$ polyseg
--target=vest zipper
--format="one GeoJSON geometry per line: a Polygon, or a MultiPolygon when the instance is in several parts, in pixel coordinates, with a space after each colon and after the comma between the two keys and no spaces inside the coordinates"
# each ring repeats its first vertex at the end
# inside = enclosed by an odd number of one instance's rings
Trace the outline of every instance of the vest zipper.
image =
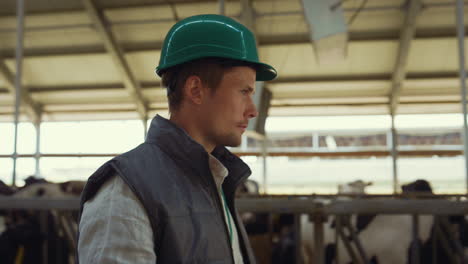
{"type": "MultiPolygon", "coordinates": [[[[232,241],[230,239],[228,227],[226,220],[226,218],[224,215],[223,205],[221,204],[220,195],[216,184],[213,176],[210,171],[211,178],[210,182],[212,186],[212,188],[211,189],[215,191],[214,195],[212,195],[216,198],[214,199],[218,209],[217,211],[219,216],[220,216],[224,225],[226,239],[228,242],[229,246],[229,250],[231,258],[233,264],[235,263],[233,251],[232,241]]],[[[226,204],[228,211],[230,211],[228,204],[226,204]]],[[[232,227],[236,229],[236,226],[232,227]]]]}

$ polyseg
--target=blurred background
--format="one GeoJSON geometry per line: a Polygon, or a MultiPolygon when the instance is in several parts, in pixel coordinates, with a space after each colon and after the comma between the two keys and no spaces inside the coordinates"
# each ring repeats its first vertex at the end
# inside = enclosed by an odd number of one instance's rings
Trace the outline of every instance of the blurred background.
{"type": "Polygon", "coordinates": [[[256,33],[261,60],[275,66],[279,74],[276,80],[261,85],[270,95],[257,103],[263,105],[259,124],[251,129],[266,137],[245,138],[243,146],[232,150],[252,166],[253,176],[267,193],[333,193],[337,184],[362,179],[374,181],[368,190],[373,193],[391,193],[398,190],[397,186],[417,178],[428,179],[438,193],[465,193],[466,166],[463,156],[463,116],[455,1],[439,0],[412,1],[390,0],[301,1],[297,0],[208,1],[108,0],[83,1],[77,0],[38,0],[24,4],[23,28],[18,29],[16,0],[4,0],[0,5],[0,179],[9,184],[22,185],[27,176],[36,175],[52,181],[85,180],[99,164],[117,154],[127,151],[143,141],[147,122],[157,114],[167,117],[167,101],[158,76],[154,73],[163,39],[170,26],[182,18],[201,13],[222,13],[242,21],[256,33]],[[19,84],[21,89],[18,135],[15,141],[15,88],[19,84]],[[18,69],[15,60],[18,54],[21,62],[18,69]]]}
{"type": "MultiPolygon", "coordinates": [[[[260,114],[250,125],[241,146],[230,149],[252,168],[253,189],[246,188],[258,199],[238,205],[252,211],[261,198],[326,196],[334,201],[338,194],[365,194],[394,198],[403,194],[404,184],[428,182],[431,194],[445,195],[455,203],[466,198],[468,183],[466,104],[465,34],[467,7],[462,0],[157,0],[1,0],[0,5],[0,179],[5,187],[4,195],[25,191],[29,185],[37,183],[57,184],[60,196],[53,190],[29,189],[31,193],[17,196],[29,198],[40,196],[75,199],[55,203],[37,204],[33,201],[0,199],[0,209],[24,208],[47,210],[78,209],[77,199],[86,180],[105,161],[142,143],[154,115],[168,116],[166,92],[155,72],[165,34],[174,23],[189,16],[207,13],[223,14],[238,20],[255,32],[261,60],[275,67],[279,77],[271,82],[258,83],[255,101],[260,114]],[[348,183],[358,183],[358,189],[346,189],[348,183]]],[[[269,218],[259,224],[269,236],[252,239],[260,263],[307,263],[301,256],[300,225],[311,222],[298,217],[297,212],[310,213],[312,209],[297,208],[291,203],[271,203],[269,218]],[[288,255],[280,255],[284,240],[292,243],[288,255]],[[297,214],[288,218],[271,215],[285,210],[297,214]]],[[[55,226],[71,253],[60,255],[49,238],[49,251],[43,247],[42,263],[56,263],[46,256],[54,256],[57,263],[73,262],[74,234],[76,230],[76,214],[52,215],[42,217],[40,228],[42,235],[48,219],[54,219],[49,231],[55,226]]],[[[432,214],[432,209],[444,209],[459,213],[467,208],[466,201],[453,207],[414,204],[399,212],[417,217],[408,219],[406,233],[418,240],[418,213],[432,214]]],[[[9,252],[13,259],[25,260],[21,246],[6,251],[0,235],[0,252],[9,252]]],[[[0,231],[22,221],[28,217],[0,218],[0,231]]],[[[321,264],[324,254],[309,254],[309,258],[321,264]]],[[[406,250],[390,254],[394,256],[407,256],[406,250]]],[[[384,257],[390,263],[406,263],[384,257]]],[[[370,204],[366,212],[377,212],[370,204]]],[[[363,212],[357,203],[350,207],[363,212]]],[[[375,238],[367,241],[382,241],[386,239],[375,238]]],[[[397,205],[390,203],[381,210],[397,205]]]]}

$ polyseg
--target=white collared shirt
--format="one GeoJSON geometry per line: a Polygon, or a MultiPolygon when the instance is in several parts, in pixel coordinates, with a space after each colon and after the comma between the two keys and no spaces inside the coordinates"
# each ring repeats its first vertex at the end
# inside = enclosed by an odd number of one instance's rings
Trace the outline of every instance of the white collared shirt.
{"type": "MultiPolygon", "coordinates": [[[[154,249],[153,231],[148,217],[141,203],[130,189],[119,176],[115,175],[105,182],[96,195],[85,203],[79,226],[80,235],[78,243],[78,255],[81,263],[117,263],[121,264],[134,263],[144,263],[153,264],[157,261],[154,249]]],[[[213,156],[209,155],[210,168],[217,186],[221,203],[225,207],[221,195],[221,186],[229,171],[213,156]]],[[[223,210],[226,222],[231,221],[232,229],[232,247],[235,264],[242,264],[243,262],[237,230],[232,215],[223,210]]]]}
{"type": "Polygon", "coordinates": [[[233,217],[229,211],[229,210],[226,211],[225,203],[221,195],[222,184],[229,173],[226,167],[218,160],[213,156],[209,154],[209,161],[210,169],[213,175],[215,182],[217,186],[218,193],[222,204],[225,218],[227,225],[229,225],[230,220],[232,227],[232,244],[231,242],[233,252],[234,260],[235,264],[243,263],[243,260],[240,248],[238,234],[236,226],[233,217]]]}

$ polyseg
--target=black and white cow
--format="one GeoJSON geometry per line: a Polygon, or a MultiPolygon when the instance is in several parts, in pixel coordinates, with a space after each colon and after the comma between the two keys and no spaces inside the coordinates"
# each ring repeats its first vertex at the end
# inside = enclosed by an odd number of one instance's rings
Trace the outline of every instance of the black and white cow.
{"type": "MultiPolygon", "coordinates": [[[[434,251],[436,251],[438,263],[449,263],[447,254],[442,248],[440,242],[434,250],[432,246],[434,222],[433,216],[419,215],[419,241],[413,241],[412,232],[412,228],[413,219],[411,215],[378,215],[371,217],[371,221],[367,221],[366,225],[362,225],[358,228],[359,220],[352,221],[359,233],[359,239],[367,255],[369,263],[389,264],[398,263],[413,263],[409,253],[414,251],[410,248],[419,243],[419,249],[420,263],[432,263],[432,258],[434,251]]],[[[324,230],[326,247],[324,254],[326,256],[325,263],[347,264],[352,262],[351,258],[341,242],[337,248],[335,231],[332,222],[328,222],[324,230]],[[339,255],[339,261],[336,260],[336,255],[339,255]]],[[[455,227],[462,246],[467,246],[468,238],[468,227],[464,216],[455,216],[448,218],[451,225],[455,227]]],[[[403,193],[432,194],[432,189],[429,183],[424,180],[419,180],[402,186],[403,193]]],[[[307,230],[308,225],[310,230],[305,238],[309,238],[309,241],[305,241],[305,246],[309,243],[313,245],[312,240],[313,235],[311,223],[305,223],[302,230],[307,230]]],[[[312,254],[304,263],[313,263],[313,249],[309,249],[312,254]]],[[[359,215],[356,219],[360,219],[359,215]]]]}
{"type": "MultiPolygon", "coordinates": [[[[36,263],[41,264],[43,259],[43,245],[47,241],[48,249],[48,263],[69,263],[74,260],[71,258],[74,248],[70,246],[70,239],[65,237],[65,230],[59,227],[60,222],[64,217],[53,210],[45,214],[45,226],[41,224],[41,215],[37,211],[23,210],[11,210],[7,212],[6,218],[5,229],[0,232],[0,263],[10,264],[17,263],[29,264],[36,263]],[[42,231],[45,227],[47,232],[42,231]]],[[[20,198],[60,198],[77,197],[86,183],[80,182],[52,183],[40,178],[30,177],[25,180],[25,186],[20,188],[13,193],[9,193],[11,197],[20,198]]],[[[72,233],[69,228],[68,237],[72,233]]],[[[73,220],[72,225],[77,223],[73,220]]]]}
{"type": "MultiPolygon", "coordinates": [[[[313,237],[313,225],[309,220],[309,216],[305,215],[301,215],[301,254],[303,259],[303,263],[314,263],[315,251],[315,247],[313,237]]],[[[336,223],[333,217],[330,217],[324,227],[324,240],[325,250],[324,254],[326,263],[331,263],[336,254],[336,247],[335,243],[336,239],[335,226],[336,223]]],[[[344,184],[338,184],[338,194],[343,196],[336,199],[341,200],[349,200],[353,198],[346,195],[358,196],[366,194],[365,189],[373,183],[371,182],[365,182],[361,180],[357,180],[344,184]]],[[[372,217],[363,216],[352,221],[354,222],[358,222],[359,230],[365,227],[372,217]]],[[[322,200],[324,204],[331,202],[331,200],[322,200]]]]}

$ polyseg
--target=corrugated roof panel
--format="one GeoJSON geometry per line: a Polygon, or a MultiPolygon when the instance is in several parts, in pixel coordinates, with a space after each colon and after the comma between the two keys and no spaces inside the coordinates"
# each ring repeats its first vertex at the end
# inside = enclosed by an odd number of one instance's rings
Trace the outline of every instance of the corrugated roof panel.
{"type": "Polygon", "coordinates": [[[86,112],[72,112],[74,113],[66,112],[45,112],[42,117],[43,121],[49,122],[58,121],[81,121],[104,120],[136,120],[140,119],[136,111],[119,111],[100,111],[97,115],[94,111],[86,112]]]}
{"type": "Polygon", "coordinates": [[[15,98],[13,94],[11,93],[1,93],[0,96],[0,105],[9,105],[13,106],[14,104],[15,98]]]}
{"type": "Polygon", "coordinates": [[[390,81],[330,81],[328,82],[314,82],[292,83],[268,84],[269,89],[271,90],[275,98],[286,98],[291,95],[300,96],[309,96],[313,97],[318,96],[321,94],[330,94],[334,93],[337,95],[353,95],[353,93],[359,93],[373,95],[387,95],[391,87],[390,81]]]}
{"type": "MultiPolygon", "coordinates": [[[[120,82],[122,79],[120,74],[116,68],[114,63],[110,56],[106,54],[92,54],[88,55],[59,56],[41,57],[30,57],[25,59],[23,65],[24,85],[33,86],[42,86],[81,85],[104,84],[120,82]]],[[[13,58],[5,61],[11,72],[14,72],[15,64],[13,58]]]]}
{"type": "Polygon", "coordinates": [[[154,72],[159,63],[160,51],[157,51],[149,51],[135,52],[127,53],[125,57],[130,66],[130,68],[137,80],[141,82],[160,82],[160,77],[154,72]]]}
{"type": "MultiPolygon", "coordinates": [[[[348,32],[354,32],[377,31],[399,30],[403,23],[404,19],[404,13],[400,10],[393,9],[389,10],[373,11],[362,12],[355,18],[351,25],[348,25],[348,32]]],[[[345,17],[348,24],[349,24],[351,17],[354,15],[355,11],[353,12],[345,12],[345,17]]]]}
{"type": "MultiPolygon", "coordinates": [[[[70,46],[84,44],[102,45],[95,33],[88,15],[84,12],[78,11],[72,11],[74,12],[55,13],[33,14],[27,15],[25,19],[25,41],[24,45],[26,49],[31,48],[51,48],[65,46],[70,46]]],[[[16,46],[16,17],[10,16],[8,17],[0,17],[0,35],[1,49],[14,49],[16,46]]]]}
{"type": "Polygon", "coordinates": [[[329,116],[352,115],[368,115],[372,112],[372,115],[379,115],[388,114],[388,104],[377,104],[375,105],[340,105],[336,106],[332,105],[328,106],[296,106],[284,107],[270,108],[269,112],[269,116],[329,116]]]}
{"type": "MultiPolygon", "coordinates": [[[[72,11],[74,12],[52,13],[27,14],[25,18],[25,29],[30,30],[37,29],[45,27],[70,26],[81,25],[87,25],[91,24],[89,17],[85,12],[81,11],[72,11]]],[[[0,31],[7,30],[16,30],[17,21],[16,20],[16,16],[7,16],[1,17],[0,15],[0,31]]]]}
{"type": "Polygon", "coordinates": [[[280,99],[271,99],[271,106],[298,105],[326,105],[349,104],[368,104],[385,103],[389,103],[388,97],[380,96],[370,96],[365,97],[337,97],[329,96],[331,97],[309,98],[296,98],[290,99],[292,98],[280,99]]]}
{"type": "Polygon", "coordinates": [[[397,41],[358,41],[350,42],[348,46],[348,54],[346,60],[335,64],[325,65],[318,65],[313,49],[312,44],[302,44],[266,46],[260,48],[261,57],[268,63],[276,67],[279,77],[304,76],[320,76],[343,75],[374,74],[379,74],[391,72],[395,62],[396,53],[398,45],[397,41]]]}
{"type": "Polygon", "coordinates": [[[455,95],[457,94],[451,95],[442,95],[438,94],[434,95],[426,94],[420,94],[418,95],[404,95],[400,96],[400,102],[402,103],[415,102],[423,102],[421,103],[428,102],[434,103],[437,102],[451,102],[449,101],[459,102],[461,97],[460,95],[455,95]]]}
{"type": "Polygon", "coordinates": [[[100,37],[93,28],[89,27],[80,27],[76,28],[62,29],[43,31],[36,31],[26,32],[24,42],[25,49],[37,49],[50,50],[52,51],[57,48],[64,47],[71,47],[90,46],[90,45],[99,47],[103,45],[100,37]]]}
{"type": "Polygon", "coordinates": [[[89,103],[85,104],[49,104],[44,106],[44,111],[55,111],[59,112],[74,111],[89,111],[110,110],[135,110],[135,105],[131,103],[121,103],[117,104],[107,103],[92,104],[89,103]]]}
{"type": "Polygon", "coordinates": [[[162,88],[144,88],[143,91],[144,98],[146,98],[148,102],[167,102],[166,90],[162,88]]]}
{"type": "MultiPolygon", "coordinates": [[[[458,46],[456,38],[436,38],[431,39],[417,39],[413,40],[408,60],[408,65],[407,67],[408,73],[419,73],[442,72],[458,72],[458,46]]],[[[467,37],[465,38],[465,51],[468,47],[467,37]]]]}
{"type": "Polygon", "coordinates": [[[398,114],[425,114],[432,113],[430,114],[443,113],[460,113],[461,111],[461,105],[458,103],[434,103],[424,104],[418,103],[420,104],[408,104],[402,103],[404,104],[400,104],[397,110],[398,114]]]}
{"type": "Polygon", "coordinates": [[[274,0],[264,0],[258,1],[252,1],[253,8],[257,11],[256,12],[260,14],[264,13],[268,13],[275,12],[273,13],[297,11],[302,12],[303,9],[301,0],[290,0],[286,1],[274,0]]]}
{"type": "Polygon", "coordinates": [[[188,4],[182,5],[176,5],[177,14],[180,18],[184,18],[198,14],[203,14],[212,13],[214,14],[219,13],[219,8],[217,4],[217,2],[212,3],[208,3],[203,3],[188,4]]]}
{"type": "Polygon", "coordinates": [[[3,75],[0,75],[0,87],[4,89],[6,89],[6,82],[3,78],[3,75]]]}
{"type": "Polygon", "coordinates": [[[32,92],[31,95],[34,100],[40,103],[45,104],[81,104],[88,103],[86,104],[109,103],[128,103],[132,102],[129,96],[127,91],[123,89],[84,89],[82,90],[70,90],[52,91],[32,92]]]}
{"type": "Polygon", "coordinates": [[[171,9],[170,5],[156,5],[152,6],[147,6],[135,7],[123,8],[105,9],[104,12],[105,15],[108,20],[113,23],[117,22],[132,21],[159,20],[157,19],[174,19],[171,9]]]}
{"type": "Polygon", "coordinates": [[[456,78],[428,78],[426,79],[406,79],[403,84],[403,90],[408,89],[440,89],[455,88],[459,88],[460,84],[460,80],[456,78]]]}
{"type": "Polygon", "coordinates": [[[268,16],[258,17],[256,20],[256,30],[258,35],[272,35],[279,34],[286,35],[302,33],[303,34],[308,34],[308,26],[305,20],[303,15],[288,15],[286,16],[268,16]]]}
{"type": "Polygon", "coordinates": [[[54,90],[31,91],[31,96],[44,104],[59,104],[63,103],[78,104],[109,103],[130,103],[133,101],[129,98],[128,93],[124,88],[93,89],[89,88],[84,88],[82,89],[54,90]]]}
{"type": "Polygon", "coordinates": [[[120,43],[127,43],[125,44],[134,43],[146,43],[150,42],[157,43],[162,43],[165,36],[175,21],[171,22],[167,22],[146,24],[129,24],[113,25],[112,30],[116,39],[120,43]]]}
{"type": "Polygon", "coordinates": [[[150,106],[151,109],[168,109],[168,105],[167,100],[166,101],[160,102],[150,102],[149,106],[150,106]]]}
{"type": "MultiPolygon", "coordinates": [[[[431,6],[430,3],[426,3],[428,6],[424,8],[417,19],[417,29],[432,29],[432,30],[440,28],[445,29],[452,28],[455,34],[456,23],[455,12],[455,1],[450,2],[442,1],[436,1],[435,5],[436,4],[448,4],[448,6],[431,6]]],[[[465,18],[468,17],[468,8],[465,3],[464,17],[465,16],[464,24],[468,26],[468,20],[465,18]]]]}

